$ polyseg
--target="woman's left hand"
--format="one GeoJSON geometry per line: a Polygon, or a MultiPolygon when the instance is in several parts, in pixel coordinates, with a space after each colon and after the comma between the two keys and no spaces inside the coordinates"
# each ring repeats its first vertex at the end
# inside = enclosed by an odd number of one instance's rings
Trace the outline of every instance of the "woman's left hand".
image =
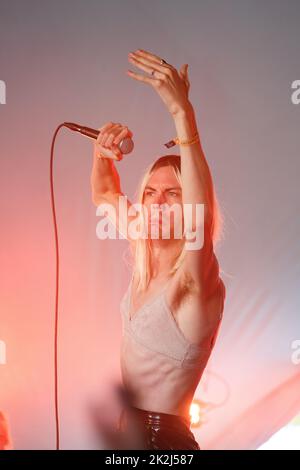
{"type": "Polygon", "coordinates": [[[165,104],[168,110],[172,115],[176,115],[179,111],[184,110],[190,106],[188,96],[190,85],[187,69],[188,64],[182,65],[179,72],[169,63],[161,64],[161,58],[149,52],[141,50],[138,50],[128,55],[128,60],[134,65],[149,74],[149,75],[144,75],[128,70],[127,74],[133,78],[144,83],[150,84],[157,92],[165,104]],[[150,74],[154,70],[154,75],[150,74]]]}

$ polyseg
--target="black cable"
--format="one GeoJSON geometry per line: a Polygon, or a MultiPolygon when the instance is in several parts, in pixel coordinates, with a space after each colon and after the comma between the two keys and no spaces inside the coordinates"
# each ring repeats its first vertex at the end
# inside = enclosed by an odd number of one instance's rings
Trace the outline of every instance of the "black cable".
{"type": "Polygon", "coordinates": [[[56,440],[56,450],[59,450],[60,446],[59,433],[59,419],[58,396],[58,363],[57,359],[58,355],[57,353],[58,335],[58,303],[59,281],[59,253],[58,242],[57,225],[56,218],[54,197],[53,180],[53,160],[55,139],[60,128],[64,126],[64,124],[60,124],[57,128],[53,136],[52,141],[51,147],[50,170],[50,178],[51,200],[52,209],[54,226],[55,237],[56,257],[56,284],[55,307],[55,316],[54,339],[54,385],[55,407],[56,440]]]}

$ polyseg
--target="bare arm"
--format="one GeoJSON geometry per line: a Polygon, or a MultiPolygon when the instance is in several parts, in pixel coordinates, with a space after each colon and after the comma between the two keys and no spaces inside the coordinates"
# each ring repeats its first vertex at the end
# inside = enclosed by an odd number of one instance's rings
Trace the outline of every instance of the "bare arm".
{"type": "Polygon", "coordinates": [[[132,132],[125,126],[118,123],[116,124],[109,122],[100,129],[100,133],[94,146],[93,165],[91,175],[91,183],[92,201],[97,207],[102,203],[109,203],[114,207],[116,216],[116,229],[134,245],[134,240],[129,237],[127,233],[127,226],[137,216],[127,215],[132,203],[127,199],[127,212],[119,211],[119,200],[120,196],[127,197],[121,190],[120,177],[113,160],[121,160],[123,157],[118,147],[119,142],[127,135],[132,136],[132,132]]]}
{"type": "Polygon", "coordinates": [[[96,152],[94,152],[93,161],[93,165],[91,175],[91,180],[92,200],[95,205],[99,205],[99,201],[108,193],[121,193],[120,181],[120,177],[112,159],[108,158],[100,158],[96,156],[96,152]]]}
{"type": "Polygon", "coordinates": [[[93,164],[91,176],[92,201],[97,205],[104,194],[111,193],[120,193],[120,178],[114,164],[113,160],[121,160],[123,156],[118,147],[119,142],[127,135],[132,135],[132,134],[127,127],[110,121],[99,129],[100,133],[97,139],[94,143],[93,160],[93,164]]]}
{"type": "MultiPolygon", "coordinates": [[[[196,282],[199,289],[207,295],[219,284],[219,268],[218,263],[213,251],[212,228],[212,223],[214,207],[213,192],[213,182],[209,167],[204,154],[200,141],[188,146],[180,146],[182,184],[183,204],[188,203],[194,205],[198,203],[204,204],[204,224],[200,221],[200,226],[196,220],[192,219],[192,229],[202,229],[204,234],[204,243],[202,249],[187,250],[183,266],[183,271],[188,272],[196,282]]],[[[174,123],[177,131],[177,135],[183,140],[192,138],[197,133],[197,126],[195,114],[191,104],[174,116],[174,123]]]]}
{"type": "MultiPolygon", "coordinates": [[[[189,146],[180,146],[181,164],[181,169],[183,185],[182,191],[183,199],[183,203],[195,204],[200,203],[204,204],[204,216],[206,227],[210,225],[212,221],[213,201],[213,183],[211,173],[203,151],[199,136],[199,141],[189,146]]],[[[178,137],[184,140],[190,139],[198,132],[195,114],[190,101],[187,107],[173,117],[178,137]]],[[[193,228],[194,230],[197,222],[193,220],[193,228]]]]}

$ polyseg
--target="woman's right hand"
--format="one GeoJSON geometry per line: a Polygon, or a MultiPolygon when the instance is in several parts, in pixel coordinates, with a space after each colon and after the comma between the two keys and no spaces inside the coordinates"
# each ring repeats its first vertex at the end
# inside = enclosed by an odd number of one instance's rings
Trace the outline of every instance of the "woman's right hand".
{"type": "Polygon", "coordinates": [[[123,155],[119,148],[118,149],[118,144],[126,137],[132,137],[133,133],[129,130],[127,126],[123,126],[119,123],[114,123],[110,121],[97,130],[101,131],[100,132],[94,144],[94,155],[98,158],[108,158],[113,159],[118,161],[123,159],[123,155]]]}

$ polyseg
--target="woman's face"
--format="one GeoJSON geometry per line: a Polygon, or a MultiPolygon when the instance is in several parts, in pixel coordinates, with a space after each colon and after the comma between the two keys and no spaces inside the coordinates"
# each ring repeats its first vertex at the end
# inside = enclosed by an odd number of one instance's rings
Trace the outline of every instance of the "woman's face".
{"type": "Polygon", "coordinates": [[[155,170],[149,179],[144,192],[144,206],[147,210],[148,224],[148,233],[150,238],[157,238],[157,235],[151,237],[151,227],[153,235],[159,227],[159,237],[160,239],[162,229],[162,234],[165,234],[164,239],[168,237],[170,226],[170,238],[174,238],[174,227],[177,226],[177,232],[181,237],[183,230],[181,227],[183,219],[182,190],[171,166],[164,166],[155,170]],[[176,204],[172,210],[168,209],[174,204],[176,204]],[[156,227],[153,232],[153,226],[156,227]],[[154,206],[155,203],[159,206],[154,206]],[[159,208],[160,204],[163,206],[159,208]]]}

